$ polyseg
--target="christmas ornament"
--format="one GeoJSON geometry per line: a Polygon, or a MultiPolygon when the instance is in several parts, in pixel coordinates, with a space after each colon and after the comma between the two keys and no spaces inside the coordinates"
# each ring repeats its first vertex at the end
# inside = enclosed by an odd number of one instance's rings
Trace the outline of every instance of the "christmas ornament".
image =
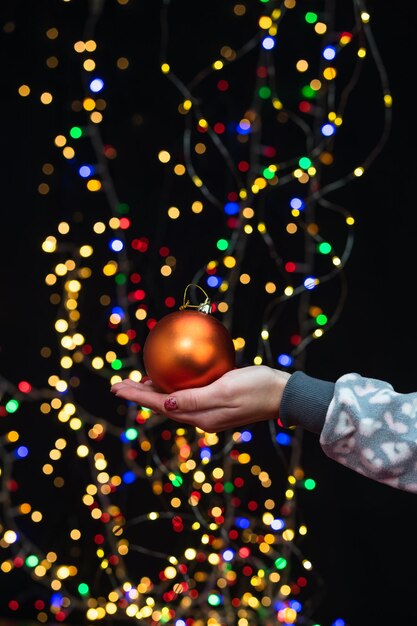
{"type": "Polygon", "coordinates": [[[144,366],[147,374],[155,386],[167,393],[186,388],[199,387],[209,384],[235,367],[235,351],[233,341],[226,327],[217,319],[211,315],[212,308],[207,294],[197,285],[204,293],[206,300],[199,305],[191,305],[185,301],[188,285],[184,294],[184,302],[180,309],[161,318],[150,331],[144,344],[143,351],[144,366]]]}

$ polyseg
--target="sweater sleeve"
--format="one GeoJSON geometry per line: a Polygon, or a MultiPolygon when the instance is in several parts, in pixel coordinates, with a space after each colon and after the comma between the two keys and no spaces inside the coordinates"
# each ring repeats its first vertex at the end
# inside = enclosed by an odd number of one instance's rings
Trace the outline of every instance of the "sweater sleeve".
{"type": "Polygon", "coordinates": [[[290,378],[284,391],[280,409],[280,419],[284,426],[298,425],[320,435],[320,444],[326,455],[341,464],[369,478],[401,490],[417,493],[417,392],[405,394],[396,392],[390,384],[380,380],[363,377],[356,373],[346,374],[333,383],[313,378],[301,372],[295,372],[290,378]]]}
{"type": "Polygon", "coordinates": [[[280,419],[284,427],[298,425],[317,434],[321,433],[325,420],[328,408],[333,396],[334,390],[334,383],[321,380],[307,375],[300,371],[293,373],[286,384],[281,402],[280,411],[280,419]]]}
{"type": "Polygon", "coordinates": [[[390,384],[380,380],[363,377],[355,373],[349,373],[336,380],[333,397],[328,408],[324,425],[320,437],[320,443],[327,456],[357,472],[377,481],[405,491],[417,493],[417,392],[404,394],[396,392],[390,384]]]}

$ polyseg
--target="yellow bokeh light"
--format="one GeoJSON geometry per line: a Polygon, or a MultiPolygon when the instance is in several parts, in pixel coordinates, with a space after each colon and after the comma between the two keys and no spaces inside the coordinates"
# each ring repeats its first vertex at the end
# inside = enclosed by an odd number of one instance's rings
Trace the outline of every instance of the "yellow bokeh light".
{"type": "Polygon", "coordinates": [[[327,26],[325,23],[321,22],[317,22],[314,27],[315,32],[320,35],[322,35],[326,33],[327,31],[327,26]]]}
{"type": "Polygon", "coordinates": [[[8,433],[7,434],[7,438],[10,442],[11,443],[17,443],[15,442],[19,440],[19,434],[16,430],[12,430],[8,433]]]}
{"type": "Polygon", "coordinates": [[[81,257],[86,258],[92,255],[93,253],[93,247],[89,245],[83,245],[82,247],[81,245],[79,252],[81,257]]]}
{"type": "Polygon", "coordinates": [[[322,84],[320,80],[318,79],[313,79],[310,83],[310,88],[317,92],[321,89],[322,84]]]}
{"type": "Polygon", "coordinates": [[[4,533],[3,537],[6,543],[10,545],[16,542],[18,537],[17,538],[17,534],[12,530],[8,530],[4,533]]]}
{"type": "Polygon", "coordinates": [[[51,69],[55,69],[59,65],[59,61],[57,57],[55,56],[51,56],[46,59],[46,63],[47,67],[51,69]]]}
{"type": "Polygon", "coordinates": [[[230,269],[234,267],[235,267],[237,262],[235,257],[229,255],[225,257],[224,256],[223,263],[225,266],[226,267],[230,269]]]}
{"type": "Polygon", "coordinates": [[[48,39],[53,40],[57,38],[58,38],[58,29],[54,27],[51,28],[50,28],[46,31],[46,35],[48,39]]]}
{"type": "Polygon", "coordinates": [[[60,364],[63,369],[69,369],[72,367],[73,363],[73,362],[72,358],[68,356],[61,357],[60,364]]]}
{"type": "Polygon", "coordinates": [[[82,41],[77,41],[74,45],[74,50],[79,53],[81,53],[85,51],[85,43],[82,41]]]}
{"type": "Polygon", "coordinates": [[[242,214],[245,219],[250,219],[254,217],[254,210],[250,207],[244,207],[242,211],[242,214]]]}
{"type": "Polygon", "coordinates": [[[174,172],[176,175],[181,176],[185,174],[186,173],[186,169],[184,165],[182,164],[177,164],[174,168],[174,172]]]}
{"type": "Polygon", "coordinates": [[[88,190],[92,192],[96,192],[100,190],[102,186],[100,181],[96,179],[91,179],[87,182],[86,186],[88,190]]]}
{"type": "Polygon", "coordinates": [[[41,183],[38,187],[38,192],[42,195],[46,195],[48,192],[49,194],[50,186],[45,183],[41,183]]]}
{"type": "Polygon", "coordinates": [[[171,157],[170,153],[169,152],[165,150],[161,150],[158,154],[158,158],[160,162],[164,163],[168,163],[170,161],[171,157]]]}
{"type": "Polygon", "coordinates": [[[102,234],[104,233],[106,229],[106,225],[102,222],[96,222],[93,227],[94,232],[97,234],[102,234]]]}
{"type": "Polygon", "coordinates": [[[337,75],[337,70],[333,67],[326,67],[323,72],[323,76],[326,80],[330,81],[335,79],[337,75]]]}
{"type": "Polygon", "coordinates": [[[191,207],[193,213],[198,214],[202,212],[203,210],[203,203],[200,201],[194,201],[191,206],[191,207]]]}
{"type": "Polygon", "coordinates": [[[49,92],[43,92],[40,97],[40,100],[42,104],[47,105],[51,103],[53,99],[53,97],[51,93],[49,92]]]}
{"type": "Polygon", "coordinates": [[[57,135],[54,140],[55,145],[58,147],[62,147],[66,145],[67,141],[66,137],[62,135],[57,135]]]}
{"type": "Polygon", "coordinates": [[[245,346],[245,339],[241,337],[236,337],[238,338],[233,339],[234,346],[236,351],[238,351],[242,350],[245,346]]]}
{"type": "Polygon", "coordinates": [[[83,100],[83,108],[87,111],[92,111],[95,109],[96,105],[95,99],[88,97],[83,100]]]}
{"type": "Polygon", "coordinates": [[[301,60],[297,61],[296,66],[297,71],[302,72],[303,72],[307,71],[309,66],[308,61],[304,59],[299,59],[301,60]]]}
{"type": "Polygon", "coordinates": [[[204,143],[200,142],[195,145],[194,149],[197,154],[204,154],[206,151],[206,146],[204,143]]]}
{"type": "Polygon", "coordinates": [[[53,236],[48,236],[44,241],[42,244],[42,249],[44,252],[51,253],[55,251],[56,249],[57,241],[55,237],[53,236]]]}
{"type": "Polygon", "coordinates": [[[122,70],[126,70],[129,66],[129,60],[125,57],[119,57],[116,62],[116,65],[118,69],[122,70]]]}
{"type": "Polygon", "coordinates": [[[166,277],[170,276],[172,273],[172,269],[171,267],[167,265],[163,265],[160,270],[161,275],[165,276],[166,277]]]}
{"type": "Polygon", "coordinates": [[[63,150],[63,156],[68,160],[70,160],[74,158],[75,154],[75,152],[73,148],[69,146],[66,146],[63,150]]]}
{"type": "Polygon", "coordinates": [[[261,16],[258,22],[261,29],[266,30],[267,30],[271,27],[273,22],[272,21],[270,17],[266,16],[261,16]]]}
{"type": "Polygon", "coordinates": [[[92,367],[97,370],[102,369],[104,366],[104,362],[102,358],[97,356],[92,359],[92,367]]]}
{"type": "Polygon", "coordinates": [[[89,448],[85,445],[79,445],[76,452],[77,454],[80,458],[84,458],[88,456],[89,452],[89,448]]]}
{"type": "Polygon", "coordinates": [[[141,320],[142,320],[146,319],[147,315],[147,310],[142,307],[140,307],[135,311],[135,315],[136,319],[141,320]]]}
{"type": "Polygon", "coordinates": [[[96,50],[97,46],[96,42],[93,40],[89,40],[85,42],[85,50],[89,52],[92,52],[96,50]]]}
{"type": "Polygon", "coordinates": [[[90,58],[91,59],[86,59],[83,63],[83,67],[85,71],[90,72],[94,70],[96,66],[96,64],[94,60],[90,58]]]}
{"type": "Polygon", "coordinates": [[[168,216],[172,219],[177,219],[180,215],[180,211],[177,207],[173,206],[171,207],[169,207],[168,212],[167,210],[168,216]]]}
{"type": "Polygon", "coordinates": [[[25,84],[19,85],[18,92],[20,96],[25,97],[29,96],[30,92],[31,91],[29,86],[25,84]]]}
{"type": "Polygon", "coordinates": [[[245,14],[247,9],[246,10],[246,6],[244,4],[238,3],[239,4],[235,4],[233,8],[233,12],[238,16],[241,16],[245,14]]]}
{"type": "Polygon", "coordinates": [[[265,285],[265,291],[270,294],[272,294],[276,292],[277,288],[276,284],[272,282],[267,282],[265,285]]]}
{"type": "Polygon", "coordinates": [[[93,111],[95,112],[91,113],[90,118],[91,122],[97,124],[101,123],[103,119],[103,115],[99,112],[97,111],[93,111]]]}
{"type": "Polygon", "coordinates": [[[60,222],[57,228],[58,232],[63,235],[68,234],[70,230],[70,227],[68,223],[66,222],[60,222]]]}

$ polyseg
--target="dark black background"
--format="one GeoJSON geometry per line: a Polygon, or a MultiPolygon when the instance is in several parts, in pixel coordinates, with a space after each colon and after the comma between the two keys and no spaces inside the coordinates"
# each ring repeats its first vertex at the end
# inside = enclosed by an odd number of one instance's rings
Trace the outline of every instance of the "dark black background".
{"type": "MultiPolygon", "coordinates": [[[[354,249],[347,265],[348,297],[336,326],[320,341],[311,343],[307,350],[306,372],[332,381],[349,371],[390,381],[397,391],[405,392],[417,390],[415,292],[417,214],[415,208],[415,99],[411,89],[414,79],[416,10],[413,3],[387,3],[370,3],[373,31],[387,71],[393,97],[393,121],[389,141],[364,178],[348,185],[342,200],[353,211],[356,221],[354,249]]],[[[2,36],[2,109],[0,269],[1,298],[0,313],[0,373],[12,381],[27,379],[41,386],[45,374],[39,361],[39,346],[48,343],[53,314],[43,282],[48,262],[40,252],[40,243],[57,217],[35,192],[41,178],[41,162],[54,157],[49,140],[53,127],[59,128],[65,115],[57,108],[47,113],[39,106],[31,106],[17,95],[17,85],[27,81],[44,88],[38,55],[45,45],[41,33],[60,2],[3,2],[0,11],[2,25],[16,18],[16,33],[2,36]]],[[[315,475],[319,488],[302,504],[311,530],[305,548],[327,585],[326,595],[317,618],[325,623],[340,614],[353,626],[417,624],[417,611],[414,599],[416,582],[415,574],[417,505],[415,495],[404,493],[355,474],[325,457],[315,436],[304,433],[303,464],[307,475],[315,475]]],[[[118,92],[119,110],[114,113],[112,132],[120,149],[135,154],[137,139],[123,117],[124,106],[132,116],[135,97],[140,98],[141,87],[133,82],[132,93],[118,92]]],[[[157,66],[158,40],[149,33],[137,38],[134,22],[127,33],[114,29],[106,53],[123,40],[128,51],[150,55],[143,73],[151,75],[157,66]]],[[[53,194],[62,216],[74,212],[71,181],[63,170],[61,183],[57,172],[53,194]]],[[[166,130],[163,126],[146,126],[147,116],[159,102],[152,94],[138,106],[146,122],[139,141],[152,139],[159,146],[166,130]]],[[[55,89],[64,97],[72,90],[70,59],[64,59],[55,89]]],[[[119,187],[130,202],[137,192],[129,170],[115,171],[119,187]]],[[[152,203],[154,191],[147,191],[146,202],[152,203]]],[[[179,19],[178,27],[183,34],[187,26],[179,19]]],[[[138,4],[136,17],[146,10],[138,4]]],[[[81,18],[87,2],[79,8],[81,18]]],[[[347,156],[355,146],[346,146],[347,156]]],[[[74,33],[82,27],[74,22],[74,33]]],[[[373,96],[363,91],[363,99],[373,96]]],[[[151,222],[144,229],[153,230],[151,222]]],[[[221,5],[212,2],[213,10],[221,5]]]]}

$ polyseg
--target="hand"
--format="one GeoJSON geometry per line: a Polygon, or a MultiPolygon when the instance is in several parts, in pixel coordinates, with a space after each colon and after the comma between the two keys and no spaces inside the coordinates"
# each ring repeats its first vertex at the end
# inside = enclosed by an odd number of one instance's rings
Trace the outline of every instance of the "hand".
{"type": "Polygon", "coordinates": [[[134,402],[155,412],[166,415],[176,421],[194,426],[210,433],[237,428],[255,422],[278,418],[282,395],[290,374],[267,366],[248,366],[231,370],[212,383],[204,387],[181,390],[168,394],[158,391],[151,381],[137,383],[127,379],[113,385],[110,390],[118,397],[134,402]]]}

